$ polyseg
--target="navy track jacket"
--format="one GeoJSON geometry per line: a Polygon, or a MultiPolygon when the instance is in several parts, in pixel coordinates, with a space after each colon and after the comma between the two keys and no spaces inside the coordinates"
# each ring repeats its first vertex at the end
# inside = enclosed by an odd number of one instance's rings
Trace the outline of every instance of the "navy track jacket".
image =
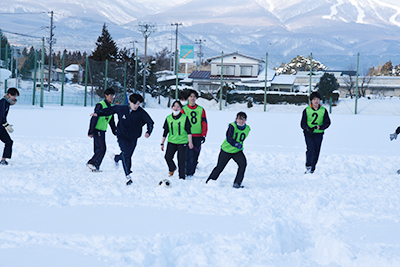
{"type": "Polygon", "coordinates": [[[105,109],[99,110],[97,114],[100,116],[108,116],[113,114],[117,114],[118,118],[117,131],[117,136],[127,139],[135,139],[139,138],[142,134],[142,127],[147,123],[147,133],[151,134],[154,126],[154,122],[149,115],[144,109],[140,107],[135,111],[131,110],[128,105],[116,105],[105,109]]]}
{"type": "Polygon", "coordinates": [[[10,103],[4,98],[3,97],[0,101],[0,120],[1,126],[7,122],[7,117],[10,105],[10,103]]]}

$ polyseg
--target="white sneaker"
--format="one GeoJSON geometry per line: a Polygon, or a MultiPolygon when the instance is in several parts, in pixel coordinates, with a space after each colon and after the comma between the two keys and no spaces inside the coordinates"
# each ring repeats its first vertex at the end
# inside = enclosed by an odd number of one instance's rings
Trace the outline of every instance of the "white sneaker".
{"type": "Polygon", "coordinates": [[[115,161],[115,154],[112,154],[111,157],[114,163],[114,165],[113,165],[116,170],[119,168],[119,162],[115,161]]]}
{"type": "Polygon", "coordinates": [[[128,185],[132,184],[131,176],[129,174],[126,176],[127,180],[126,185],[128,185]]]}
{"type": "Polygon", "coordinates": [[[313,168],[311,166],[307,166],[306,169],[305,174],[312,173],[311,169],[313,168]]]}
{"type": "Polygon", "coordinates": [[[86,166],[92,171],[96,170],[97,169],[93,164],[87,163],[86,166]]]}

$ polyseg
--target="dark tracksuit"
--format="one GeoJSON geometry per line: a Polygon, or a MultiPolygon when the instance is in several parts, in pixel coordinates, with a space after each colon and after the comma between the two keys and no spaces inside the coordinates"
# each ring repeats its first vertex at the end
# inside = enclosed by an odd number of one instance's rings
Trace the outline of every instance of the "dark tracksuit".
{"type": "MultiPolygon", "coordinates": [[[[218,159],[217,166],[213,170],[206,182],[210,180],[217,180],[219,176],[226,166],[232,158],[238,165],[238,170],[234,182],[239,185],[242,183],[247,164],[246,158],[242,150],[236,153],[228,153],[221,149],[218,159]]],[[[233,137],[234,129],[232,125],[229,125],[228,129],[226,133],[226,140],[230,145],[234,147],[241,148],[241,144],[236,141],[233,137]]],[[[243,129],[247,126],[245,125],[241,127],[237,126],[239,129],[243,129]]]]}
{"type": "Polygon", "coordinates": [[[118,115],[117,134],[118,142],[121,150],[121,154],[115,156],[115,162],[122,160],[123,165],[126,176],[132,173],[131,168],[131,158],[135,149],[137,143],[137,139],[141,136],[142,132],[142,127],[147,123],[147,133],[150,135],[153,129],[154,123],[150,116],[144,109],[140,107],[135,111],[131,110],[128,105],[116,105],[109,108],[103,109],[96,113],[100,116],[106,116],[111,115],[116,113],[118,115]]]}
{"type": "Polygon", "coordinates": [[[2,98],[0,101],[0,139],[5,145],[2,157],[5,158],[11,158],[13,141],[10,136],[9,134],[3,125],[3,124],[7,123],[7,117],[10,105],[10,104],[6,98],[2,98]]]}
{"type": "MultiPolygon", "coordinates": [[[[306,167],[311,167],[312,173],[315,169],[318,161],[324,132],[320,133],[314,133],[314,129],[309,127],[307,123],[307,116],[306,109],[303,110],[301,122],[301,127],[304,133],[306,145],[307,146],[306,155],[306,167]]],[[[320,124],[320,130],[325,130],[330,126],[331,122],[327,110],[325,109],[322,126],[320,124]]]]}
{"type": "MultiPolygon", "coordinates": [[[[185,179],[185,167],[186,159],[187,143],[185,144],[176,144],[169,142],[168,141],[167,145],[165,157],[169,170],[169,172],[174,172],[176,168],[176,164],[174,163],[173,158],[177,150],[179,176],[180,179],[185,179]]],[[[191,134],[191,127],[189,119],[187,117],[185,125],[185,130],[187,134],[191,134]]],[[[169,130],[167,119],[166,118],[163,128],[164,130],[163,137],[167,137],[169,130]]],[[[173,116],[174,119],[179,119],[182,114],[181,112],[178,116],[173,116]]]]}
{"type": "MultiPolygon", "coordinates": [[[[88,164],[94,165],[98,170],[106,153],[106,148],[105,135],[106,131],[103,131],[95,128],[97,124],[99,117],[96,117],[92,116],[89,127],[88,134],[93,136],[94,148],[94,154],[92,158],[88,161],[88,164]]],[[[111,128],[113,134],[116,135],[116,128],[114,118],[114,116],[112,116],[109,122],[108,122],[111,128]]],[[[101,103],[97,103],[94,110],[94,114],[99,112],[99,110],[103,109],[101,103]]],[[[111,104],[106,100],[103,101],[106,103],[107,107],[111,107],[111,104]]]]}
{"type": "MultiPolygon", "coordinates": [[[[202,142],[205,138],[207,134],[208,129],[208,125],[205,110],[203,109],[201,116],[201,133],[193,133],[193,129],[192,132],[192,137],[193,149],[187,149],[186,162],[186,175],[194,175],[198,163],[198,159],[200,154],[202,142]]],[[[194,106],[190,106],[189,104],[185,105],[191,110],[195,110],[198,106],[196,103],[194,106]]],[[[183,107],[182,107],[181,112],[189,117],[189,122],[191,119],[192,114],[186,114],[183,107]]]]}

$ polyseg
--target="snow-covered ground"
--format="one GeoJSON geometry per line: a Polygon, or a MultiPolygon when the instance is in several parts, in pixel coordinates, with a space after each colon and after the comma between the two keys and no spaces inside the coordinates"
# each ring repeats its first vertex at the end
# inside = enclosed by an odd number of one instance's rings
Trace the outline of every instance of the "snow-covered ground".
{"type": "Polygon", "coordinates": [[[218,112],[218,104],[200,99],[199,103],[206,108],[209,125],[209,132],[200,156],[199,167],[194,177],[184,181],[175,176],[171,178],[172,188],[158,187],[158,181],[167,178],[168,170],[160,146],[163,121],[170,111],[149,98],[146,109],[155,121],[155,130],[149,139],[141,138],[133,156],[133,184],[127,187],[122,169],[114,170],[109,155],[120,151],[115,138],[109,131],[107,137],[107,154],[101,166],[102,173],[90,173],[85,164],[92,155],[92,140],[86,136],[92,107],[47,105],[43,108],[20,103],[11,107],[8,120],[14,127],[14,148],[10,166],[0,166],[0,266],[183,266],[400,266],[400,177],[396,172],[400,167],[400,140],[389,142],[389,136],[400,124],[400,100],[396,98],[376,100],[361,99],[358,103],[359,115],[354,115],[354,100],[341,100],[331,115],[332,124],[324,136],[320,158],[315,174],[304,175],[305,144],[300,125],[301,112],[306,106],[280,105],[268,105],[266,113],[260,105],[247,110],[246,105],[235,104],[218,112]],[[239,110],[247,111],[251,132],[243,147],[248,163],[242,189],[233,189],[232,185],[237,168],[234,162],[230,162],[218,180],[204,183],[215,164],[228,123],[232,122],[239,110]]]}

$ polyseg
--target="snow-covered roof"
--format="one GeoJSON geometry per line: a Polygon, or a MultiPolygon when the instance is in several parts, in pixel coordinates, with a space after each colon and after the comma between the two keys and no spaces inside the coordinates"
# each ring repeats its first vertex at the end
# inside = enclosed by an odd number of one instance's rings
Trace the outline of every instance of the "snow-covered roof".
{"type": "MultiPolygon", "coordinates": [[[[261,59],[260,59],[245,55],[241,54],[237,52],[232,52],[234,53],[223,54],[224,58],[229,57],[235,56],[239,56],[245,58],[256,61],[261,63],[265,61],[261,59]]],[[[210,62],[211,61],[215,59],[217,59],[221,58],[221,55],[213,57],[211,57],[206,59],[206,61],[210,62]]]]}
{"type": "MultiPolygon", "coordinates": [[[[238,82],[234,84],[237,86],[243,86],[255,88],[264,88],[265,86],[265,82],[258,82],[254,83],[244,82],[238,82]]],[[[267,82],[267,87],[271,87],[271,82],[267,82]]]]}
{"type": "Polygon", "coordinates": [[[284,75],[280,74],[282,75],[276,75],[272,81],[272,84],[284,84],[293,85],[296,79],[296,76],[294,75],[284,75]]]}
{"type": "Polygon", "coordinates": [[[174,72],[169,70],[160,70],[162,71],[158,71],[154,74],[157,75],[161,75],[159,76],[164,75],[174,75],[174,72]]]}
{"type": "MultiPolygon", "coordinates": [[[[267,80],[269,81],[273,80],[276,75],[276,71],[272,69],[268,68],[267,73],[267,80]]],[[[264,81],[265,79],[265,67],[259,74],[257,78],[260,81],[264,81]]]]}
{"type": "Polygon", "coordinates": [[[64,71],[77,72],[80,70],[81,66],[78,64],[72,64],[70,65],[64,69],[66,70],[64,71]]]}

